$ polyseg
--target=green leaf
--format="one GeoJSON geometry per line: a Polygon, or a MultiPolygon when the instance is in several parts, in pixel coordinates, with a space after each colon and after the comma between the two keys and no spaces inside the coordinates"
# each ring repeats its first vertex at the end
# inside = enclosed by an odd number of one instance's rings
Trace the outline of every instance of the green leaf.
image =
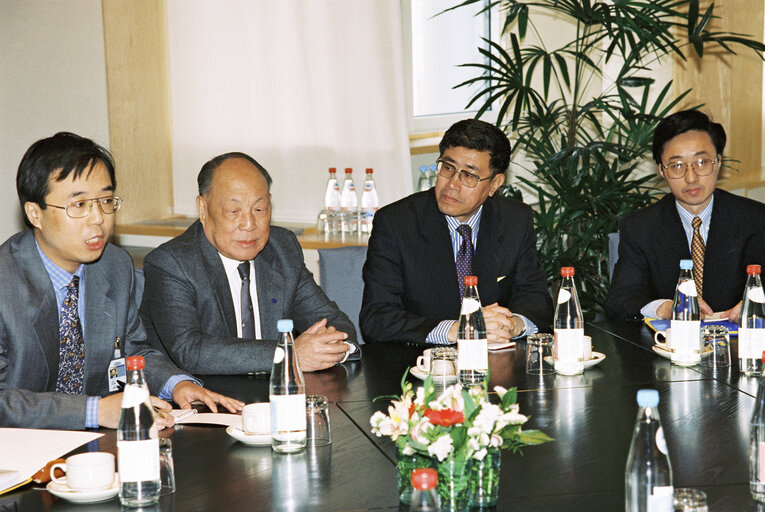
{"type": "Polygon", "coordinates": [[[538,430],[524,430],[526,431],[521,431],[516,434],[516,439],[521,442],[527,445],[538,445],[555,440],[546,434],[538,430]]]}

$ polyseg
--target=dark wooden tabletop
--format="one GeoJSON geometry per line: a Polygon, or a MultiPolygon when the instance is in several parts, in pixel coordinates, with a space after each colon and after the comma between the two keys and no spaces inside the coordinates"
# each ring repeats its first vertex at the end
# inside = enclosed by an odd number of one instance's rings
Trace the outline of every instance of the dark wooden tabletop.
{"type": "MultiPolygon", "coordinates": [[[[637,413],[636,392],[640,388],[653,387],[661,393],[659,409],[672,463],[675,487],[695,487],[706,491],[711,511],[765,510],[751,499],[748,487],[748,450],[749,422],[759,381],[739,374],[733,348],[734,365],[725,371],[678,367],[651,351],[652,335],[645,326],[602,322],[587,325],[586,332],[592,336],[593,350],[605,354],[605,360],[578,376],[531,377],[524,372],[525,343],[513,349],[490,354],[491,386],[517,387],[521,412],[531,416],[526,428],[540,428],[556,441],[524,450],[523,454],[503,453],[498,510],[563,511],[623,510],[625,465],[637,413]]],[[[364,346],[363,361],[305,375],[308,394],[325,394],[331,402],[332,445],[289,457],[273,454],[269,447],[249,447],[232,440],[221,427],[179,426],[162,434],[173,438],[177,490],[174,496],[163,497],[157,510],[169,511],[306,510],[399,510],[394,470],[395,448],[389,439],[372,436],[368,420],[373,412],[387,408],[387,401],[372,402],[374,396],[400,394],[400,380],[407,367],[413,364],[422,347],[392,344],[364,346]]],[[[119,510],[119,501],[83,506],[60,501],[46,492],[28,487],[0,497],[0,512],[7,510],[119,510]]],[[[268,398],[268,380],[263,377],[204,377],[206,387],[249,402],[264,401],[268,398]]],[[[94,449],[116,452],[114,431],[106,430],[94,449]]]]}

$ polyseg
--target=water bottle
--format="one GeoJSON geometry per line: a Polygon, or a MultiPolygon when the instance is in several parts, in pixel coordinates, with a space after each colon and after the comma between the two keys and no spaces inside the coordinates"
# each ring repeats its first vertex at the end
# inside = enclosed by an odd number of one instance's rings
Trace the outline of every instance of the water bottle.
{"type": "Polygon", "coordinates": [[[585,351],[584,336],[584,321],[573,277],[576,270],[572,267],[561,267],[562,280],[558,295],[554,319],[554,365],[556,373],[564,375],[576,375],[584,372],[584,355],[585,351]]]}
{"type": "MultiPolygon", "coordinates": [[[[750,491],[752,496],[756,501],[765,502],[765,376],[760,376],[759,385],[754,409],[750,423],[750,437],[749,456],[750,478],[750,491]]],[[[760,362],[765,364],[765,353],[762,353],[760,362]]]]}
{"type": "Polygon", "coordinates": [[[432,164],[430,167],[430,185],[431,187],[435,186],[437,179],[437,164],[432,164]]]}
{"type": "Polygon", "coordinates": [[[158,502],[161,490],[160,471],[159,438],[150,401],[150,394],[143,373],[145,362],[142,356],[127,357],[126,363],[128,378],[123,394],[121,413],[117,432],[118,466],[120,485],[119,497],[122,504],[129,507],[139,507],[158,502]]]}
{"type": "Polygon", "coordinates": [[[325,209],[329,211],[336,211],[340,209],[341,205],[339,184],[336,175],[336,168],[332,167],[329,170],[329,177],[325,191],[324,202],[325,209]]]}
{"type": "Polygon", "coordinates": [[[466,276],[464,280],[465,290],[461,306],[457,340],[459,376],[462,384],[466,388],[478,385],[482,385],[488,374],[488,347],[485,323],[481,308],[481,304],[477,289],[477,276],[466,276]]]}
{"type": "Polygon", "coordinates": [[[428,166],[420,166],[419,169],[420,173],[417,190],[421,192],[421,191],[425,191],[431,188],[430,179],[428,173],[428,166]]]}
{"type": "Polygon", "coordinates": [[[438,476],[437,471],[432,468],[420,468],[413,470],[410,478],[413,488],[413,492],[411,500],[411,512],[438,512],[440,509],[440,499],[436,491],[438,476]]]}
{"type": "Polygon", "coordinates": [[[701,326],[697,292],[692,274],[693,261],[689,259],[680,260],[680,274],[672,307],[670,344],[672,349],[671,358],[672,363],[685,366],[699,364],[701,343],[700,330],[701,326]]]}
{"type": "Polygon", "coordinates": [[[345,177],[341,194],[341,204],[342,214],[341,231],[344,233],[353,233],[357,232],[358,226],[358,201],[355,187],[352,175],[352,168],[345,168],[345,177]]]}
{"type": "Polygon", "coordinates": [[[760,376],[763,368],[761,356],[765,348],[765,296],[760,278],[761,269],[760,265],[748,265],[746,270],[748,275],[740,311],[738,337],[739,347],[739,361],[740,371],[748,376],[760,376]]]}
{"type": "Polygon", "coordinates": [[[639,410],[625,470],[625,512],[673,512],[673,494],[672,471],[665,439],[658,412],[659,394],[655,389],[640,389],[637,394],[639,410]]]}
{"type": "Polygon", "coordinates": [[[275,350],[269,388],[271,415],[271,441],[272,449],[278,453],[291,453],[305,450],[306,444],[306,403],[304,379],[298,360],[292,335],[293,323],[292,319],[282,319],[277,322],[277,329],[279,333],[279,341],[275,350]]]}
{"type": "Polygon", "coordinates": [[[367,168],[365,172],[366,175],[364,183],[364,187],[361,198],[361,231],[364,233],[371,233],[374,216],[379,206],[379,199],[377,194],[373,177],[373,168],[367,168]]]}

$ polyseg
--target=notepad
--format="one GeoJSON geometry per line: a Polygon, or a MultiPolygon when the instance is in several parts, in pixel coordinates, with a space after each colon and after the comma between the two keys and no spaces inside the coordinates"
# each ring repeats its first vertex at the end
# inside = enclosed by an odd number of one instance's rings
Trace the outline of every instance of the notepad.
{"type": "Polygon", "coordinates": [[[223,413],[200,413],[195,409],[174,409],[169,413],[174,417],[176,425],[191,424],[200,424],[213,425],[241,427],[242,423],[241,415],[237,414],[223,413]]]}
{"type": "MultiPolygon", "coordinates": [[[[738,335],[738,326],[737,324],[726,319],[707,319],[701,322],[702,327],[706,325],[717,325],[727,327],[730,335],[738,335]]],[[[654,331],[664,331],[670,328],[670,320],[652,318],[646,317],[643,321],[654,331]]]]}

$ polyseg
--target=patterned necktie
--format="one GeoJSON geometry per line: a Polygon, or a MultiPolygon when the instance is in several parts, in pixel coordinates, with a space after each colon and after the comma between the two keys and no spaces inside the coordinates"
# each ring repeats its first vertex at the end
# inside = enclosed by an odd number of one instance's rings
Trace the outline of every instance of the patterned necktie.
{"type": "Polygon", "coordinates": [[[242,280],[241,295],[241,314],[242,338],[253,339],[255,338],[254,324],[253,307],[251,300],[250,289],[250,261],[241,263],[238,267],[238,271],[242,280]]]}
{"type": "Polygon", "coordinates": [[[470,226],[466,224],[462,224],[455,229],[462,236],[462,243],[457,253],[456,262],[456,266],[460,297],[464,296],[464,278],[473,274],[473,267],[474,249],[472,241],[472,230],[470,226]]]}
{"type": "Polygon", "coordinates": [[[85,348],[81,326],[78,312],[78,296],[79,276],[74,276],[72,280],[67,287],[67,293],[60,312],[60,327],[59,366],[55,392],[75,394],[83,394],[85,348]]]}
{"type": "Polygon", "coordinates": [[[693,231],[691,246],[691,251],[693,263],[693,276],[699,298],[702,294],[703,274],[705,245],[699,229],[703,223],[699,217],[694,217],[692,221],[693,231]]]}

